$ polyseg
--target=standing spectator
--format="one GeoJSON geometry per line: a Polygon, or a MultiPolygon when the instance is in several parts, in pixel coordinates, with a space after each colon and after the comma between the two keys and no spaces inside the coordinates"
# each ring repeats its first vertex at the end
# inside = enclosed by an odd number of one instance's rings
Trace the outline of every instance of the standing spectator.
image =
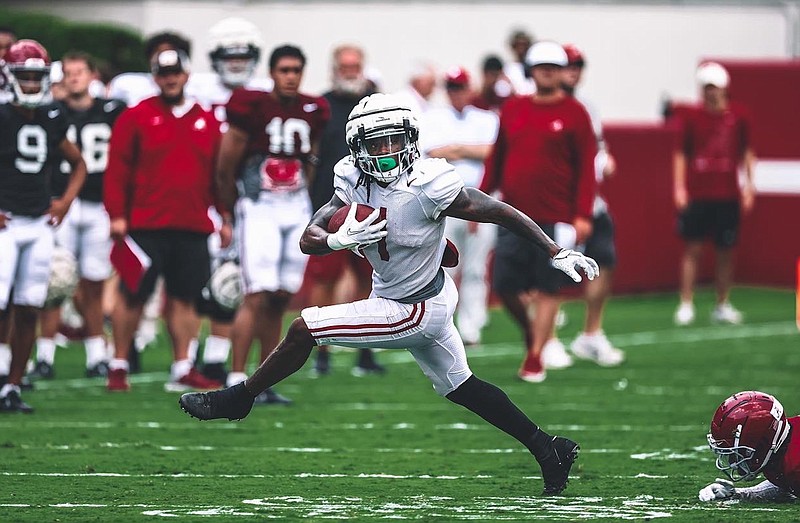
{"type": "Polygon", "coordinates": [[[419,127],[415,115],[394,96],[377,93],[361,100],[347,121],[347,139],[352,152],[336,164],[334,197],[315,214],[302,236],[303,251],[325,255],[333,250],[360,249],[375,269],[373,292],[369,299],[332,306],[306,308],[292,323],[283,341],[244,383],[218,391],[181,395],[180,407],[198,419],[242,419],[250,413],[256,395],[300,369],[318,343],[337,343],[352,347],[373,346],[409,350],[439,395],[470,410],[526,447],[540,466],[544,483],[543,495],[558,495],[567,487],[569,472],[580,448],[576,442],[545,433],[515,406],[503,391],[471,374],[465,351],[452,319],[458,296],[456,287],[440,266],[446,247],[444,232],[446,217],[495,223],[511,228],[553,258],[553,264],[579,281],[578,267],[591,279],[596,275],[597,265],[580,253],[560,248],[533,222],[517,210],[465,185],[452,166],[442,159],[419,159],[418,146],[419,127]],[[327,230],[334,213],[349,206],[348,216],[334,234],[327,230]],[[375,211],[361,222],[356,217],[356,204],[369,204],[375,211]],[[380,221],[381,209],[388,218],[380,221]]]}
{"type": "MultiPolygon", "coordinates": [[[[171,368],[171,379],[167,386],[169,390],[218,388],[220,383],[206,378],[194,369],[189,358],[189,344],[198,331],[200,322],[194,307],[195,300],[211,275],[207,238],[214,230],[207,210],[214,201],[213,167],[220,136],[219,125],[212,114],[184,96],[183,90],[189,75],[188,57],[184,52],[168,49],[157,54],[150,65],[161,95],[146,99],[120,116],[114,127],[110,145],[108,168],[104,182],[104,202],[110,218],[111,235],[118,241],[129,235],[153,261],[137,289],[130,289],[122,281],[112,317],[114,357],[109,366],[108,391],[129,391],[127,355],[146,302],[154,290],[157,277],[163,275],[166,291],[166,324],[173,346],[174,361],[171,368]]],[[[219,209],[226,220],[223,226],[231,238],[231,215],[219,209]]]]}
{"type": "MultiPolygon", "coordinates": [[[[486,164],[486,173],[480,188],[488,193],[499,188],[505,200],[542,225],[543,230],[566,248],[584,243],[591,233],[592,206],[596,190],[594,159],[597,152],[596,141],[588,114],[581,104],[561,89],[562,67],[567,64],[566,52],[556,42],[544,41],[532,46],[527,57],[537,89],[535,95],[510,98],[502,108],[498,138],[486,164]]],[[[567,366],[572,363],[560,341],[553,337],[555,319],[560,303],[559,290],[566,282],[534,246],[508,231],[499,229],[493,277],[493,286],[512,316],[524,331],[527,354],[519,373],[521,379],[531,382],[542,382],[546,376],[542,358],[543,351],[547,345],[549,366],[567,366]],[[525,298],[530,290],[536,290],[533,300],[537,310],[532,322],[528,316],[525,298]]]]}
{"type": "MultiPolygon", "coordinates": [[[[586,306],[584,329],[572,343],[570,349],[576,356],[594,361],[603,366],[616,366],[624,361],[624,353],[611,345],[602,328],[604,308],[610,294],[614,267],[616,263],[616,252],[614,242],[614,225],[606,202],[598,192],[594,199],[592,222],[592,232],[586,242],[584,252],[588,256],[596,260],[601,268],[601,272],[599,276],[586,284],[584,295],[586,306]]],[[[602,126],[599,116],[592,105],[576,89],[581,81],[586,62],[583,52],[576,46],[569,44],[563,46],[568,58],[568,64],[563,70],[562,87],[567,94],[574,97],[584,105],[591,119],[598,147],[598,151],[595,161],[595,174],[599,185],[605,179],[613,176],[616,170],[616,162],[608,150],[604,139],[602,126]]]]}
{"type": "Polygon", "coordinates": [[[408,84],[396,94],[401,102],[407,105],[417,114],[422,115],[430,108],[430,101],[435,89],[437,81],[437,74],[436,69],[433,65],[419,61],[414,67],[410,75],[408,84]]]}
{"type": "Polygon", "coordinates": [[[534,42],[534,37],[526,31],[521,29],[516,29],[511,34],[508,41],[509,47],[513,56],[513,60],[505,65],[504,69],[505,73],[511,84],[515,93],[520,96],[524,96],[532,94],[536,91],[537,86],[530,72],[530,65],[526,61],[530,49],[534,42]]]}
{"type": "MultiPolygon", "coordinates": [[[[86,354],[86,377],[107,376],[107,356],[103,325],[102,295],[105,280],[112,274],[109,256],[111,247],[109,219],[102,202],[103,180],[108,161],[108,150],[112,126],[125,107],[120,101],[94,98],[88,92],[96,70],[93,59],[85,53],[68,53],[62,58],[63,80],[66,97],[59,105],[68,122],[67,137],[80,148],[87,168],[87,180],[56,233],[56,244],[67,249],[77,260],[80,279],[74,304],[84,321],[84,343],[86,354]]],[[[61,306],[45,308],[41,316],[41,332],[36,344],[37,358],[34,374],[45,379],[52,378],[56,344],[54,340],[61,318],[61,306]]],[[[54,194],[64,194],[68,178],[56,174],[51,180],[54,194]]],[[[61,162],[61,174],[67,175],[71,172],[68,162],[61,162]]]]}
{"type": "MultiPolygon", "coordinates": [[[[444,79],[449,106],[433,108],[422,117],[421,125],[424,130],[420,141],[423,154],[435,158],[443,158],[453,165],[467,187],[479,187],[483,177],[484,163],[497,137],[498,117],[494,113],[469,105],[472,96],[469,73],[463,67],[453,67],[446,72],[444,79]]],[[[496,234],[495,225],[488,223],[477,223],[460,220],[448,220],[445,229],[447,238],[453,241],[460,254],[460,265],[450,271],[451,276],[460,276],[459,290],[460,298],[458,305],[456,326],[466,346],[480,343],[482,329],[488,321],[487,308],[488,288],[486,278],[488,256],[494,245],[496,234]]]]}
{"type": "MultiPolygon", "coordinates": [[[[268,90],[272,85],[253,78],[262,53],[263,41],[261,33],[253,23],[241,18],[233,17],[220,20],[209,29],[209,57],[214,73],[192,74],[187,84],[187,96],[196,100],[206,108],[212,109],[224,133],[228,127],[225,106],[229,101],[234,90],[241,88],[268,90]]],[[[200,313],[210,318],[209,334],[204,341],[202,373],[207,377],[224,383],[227,378],[226,363],[229,357],[231,345],[231,326],[236,312],[220,306],[211,296],[211,292],[202,292],[197,306],[200,313]]],[[[225,249],[221,248],[222,239],[220,235],[223,219],[212,206],[208,211],[216,230],[209,238],[209,247],[212,274],[227,261],[236,258],[236,245],[230,245],[225,249]]],[[[190,355],[195,360],[198,342],[193,340],[190,355]]]]}
{"type": "Polygon", "coordinates": [[[10,47],[4,56],[3,73],[12,88],[13,98],[10,103],[0,105],[0,333],[7,335],[9,323],[14,325],[10,336],[11,361],[8,374],[0,391],[0,412],[33,412],[32,408],[21,399],[20,386],[34,343],[39,315],[47,294],[51,258],[54,244],[52,227],[60,224],[80,190],[86,178],[86,166],[77,147],[66,138],[68,123],[61,109],[49,103],[49,75],[50,59],[44,47],[34,40],[20,40],[10,47]],[[50,200],[49,180],[61,157],[71,165],[70,179],[62,197],[50,200]]]}
{"type": "Polygon", "coordinates": [[[742,314],[730,304],[729,299],[733,276],[733,248],[737,241],[740,219],[740,210],[746,214],[752,210],[755,197],[753,174],[755,155],[750,144],[750,124],[743,109],[729,102],[727,91],[729,76],[724,67],[716,63],[711,62],[700,65],[696,74],[697,83],[702,90],[702,105],[682,110],[677,118],[680,140],[674,155],[674,201],[679,214],[679,231],[686,244],[681,266],[680,289],[680,304],[675,313],[674,320],[677,325],[688,325],[695,320],[693,293],[704,240],[710,236],[716,246],[716,278],[717,304],[711,315],[712,321],[724,323],[737,324],[742,321],[742,314]],[[740,189],[738,177],[739,166],[745,167],[745,185],[740,189]]]}
{"type": "MultiPolygon", "coordinates": [[[[237,312],[232,329],[233,364],[227,380],[230,385],[246,379],[245,368],[254,336],[260,340],[262,361],[268,357],[280,338],[283,316],[292,296],[301,286],[307,258],[299,249],[299,240],[312,212],[308,189],[313,180],[321,134],[329,118],[329,106],[324,98],[306,95],[299,92],[306,61],[305,55],[296,46],[284,45],[274,49],[268,62],[275,88],[270,92],[235,90],[226,108],[229,127],[223,138],[217,172],[218,179],[226,205],[232,206],[237,197],[235,179],[239,176],[243,193],[236,203],[237,235],[242,271],[244,300],[237,312]]],[[[258,403],[289,403],[287,399],[270,390],[260,395],[258,403]]]]}
{"type": "MultiPolygon", "coordinates": [[[[10,26],[0,26],[0,61],[2,61],[7,50],[18,40],[15,32],[10,26]]],[[[13,97],[13,95],[7,87],[6,83],[8,80],[4,74],[0,74],[0,104],[9,102],[13,97]]]]}
{"type": "MultiPolygon", "coordinates": [[[[349,152],[345,137],[345,126],[348,116],[360,99],[375,92],[373,83],[365,76],[365,58],[363,49],[353,45],[341,45],[333,51],[332,89],[323,95],[330,107],[330,118],[322,135],[319,152],[319,163],[311,190],[313,208],[315,212],[331,199],[334,193],[333,178],[335,164],[349,152]]],[[[334,304],[336,288],[343,275],[351,277],[356,286],[352,297],[356,299],[368,298],[371,288],[372,268],[366,260],[345,249],[324,257],[315,255],[310,256],[305,275],[311,280],[310,303],[321,306],[334,304]]],[[[358,351],[358,358],[352,372],[357,376],[373,373],[382,374],[386,369],[375,361],[373,350],[361,347],[358,351]]],[[[327,375],[330,371],[330,357],[327,345],[319,345],[313,372],[317,375],[327,375]]]]}
{"type": "Polygon", "coordinates": [[[471,105],[480,109],[489,110],[499,114],[500,108],[507,98],[512,95],[513,89],[507,77],[503,71],[503,63],[501,59],[494,55],[489,55],[484,60],[482,67],[482,82],[479,92],[472,98],[471,105]]]}

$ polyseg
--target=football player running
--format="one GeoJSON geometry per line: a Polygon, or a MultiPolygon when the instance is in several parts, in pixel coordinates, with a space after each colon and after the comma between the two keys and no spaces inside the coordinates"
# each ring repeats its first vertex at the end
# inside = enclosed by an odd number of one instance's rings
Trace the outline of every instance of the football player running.
{"type": "Polygon", "coordinates": [[[61,223],[86,179],[86,166],[78,148],[67,139],[68,122],[62,109],[50,103],[49,80],[50,58],[44,47],[34,40],[19,40],[5,54],[2,72],[13,92],[12,103],[0,105],[0,332],[6,332],[7,322],[13,321],[10,343],[12,356],[8,375],[0,391],[0,412],[33,412],[32,408],[20,398],[20,384],[34,343],[39,315],[47,294],[51,258],[54,245],[53,228],[61,223]],[[62,156],[71,166],[70,177],[63,195],[51,200],[49,179],[62,156]]]}
{"type": "MultiPolygon", "coordinates": [[[[94,60],[86,53],[69,53],[62,58],[63,80],[67,96],[59,105],[69,123],[67,137],[81,149],[87,168],[87,180],[56,233],[56,244],[67,249],[78,261],[79,282],[75,297],[75,306],[83,319],[85,329],[86,377],[106,377],[108,368],[108,359],[103,329],[103,311],[102,304],[104,284],[111,274],[110,254],[111,246],[109,219],[102,202],[102,183],[108,160],[108,148],[113,124],[126,106],[120,101],[92,97],[89,88],[96,71],[94,60]]],[[[37,343],[37,359],[34,375],[47,379],[54,377],[53,367],[56,344],[54,340],[61,318],[61,304],[44,308],[41,317],[41,331],[37,343]]],[[[57,174],[51,179],[55,194],[63,194],[68,178],[57,174]]],[[[60,164],[61,174],[68,175],[71,169],[67,161],[60,164]]]]}
{"type": "Polygon", "coordinates": [[[719,479],[700,490],[698,499],[705,501],[736,499],[751,501],[795,501],[800,493],[800,416],[787,418],[782,405],[774,396],[758,391],[743,391],[730,396],[718,407],[712,419],[710,432],[707,437],[710,448],[717,457],[716,467],[726,474],[729,480],[719,479]],[[734,482],[755,480],[762,473],[766,480],[752,487],[734,487],[734,482]]]}
{"type": "Polygon", "coordinates": [[[196,419],[242,419],[249,413],[256,395],[302,368],[315,345],[331,343],[355,348],[372,347],[409,350],[439,395],[467,408],[527,447],[541,466],[545,495],[557,495],[566,488],[571,467],[579,452],[578,444],[566,438],[547,434],[522,413],[501,389],[474,376],[468,365],[464,346],[452,319],[458,296],[455,284],[440,266],[445,250],[445,217],[500,224],[548,252],[555,266],[579,282],[579,268],[592,280],[599,273],[595,261],[577,252],[560,248],[537,224],[515,209],[473,188],[466,188],[452,165],[441,159],[420,160],[417,145],[419,129],[415,115],[392,95],[374,94],[361,100],[348,117],[346,134],[351,153],[335,165],[335,195],[314,215],[300,240],[304,253],[323,254],[342,249],[359,250],[373,265],[373,291],[370,298],[350,303],[304,309],[275,350],[245,382],[219,391],[181,396],[180,406],[196,419]],[[336,233],[327,232],[328,222],[338,209],[351,206],[346,220],[336,233]],[[367,204],[376,210],[362,222],[356,219],[356,204],[367,204]]]}

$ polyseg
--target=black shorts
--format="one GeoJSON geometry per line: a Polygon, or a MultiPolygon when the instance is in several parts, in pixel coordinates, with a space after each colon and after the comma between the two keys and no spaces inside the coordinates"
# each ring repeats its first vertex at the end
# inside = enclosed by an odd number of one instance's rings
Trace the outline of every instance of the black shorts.
{"type": "MultiPolygon", "coordinates": [[[[550,257],[547,252],[530,242],[503,228],[499,227],[495,253],[493,272],[493,289],[499,293],[516,293],[535,289],[550,294],[557,294],[561,288],[570,285],[576,285],[573,280],[561,271],[552,267],[550,257]]],[[[539,224],[543,231],[551,237],[554,233],[554,224],[539,224]]]]}
{"type": "Polygon", "coordinates": [[[167,296],[194,303],[210,277],[210,262],[207,238],[207,234],[186,231],[166,230],[147,231],[130,231],[130,236],[152,260],[152,265],[145,274],[137,292],[133,293],[120,281],[120,287],[129,299],[135,302],[144,303],[153,293],[158,276],[163,276],[167,296]]]}
{"type": "Polygon", "coordinates": [[[610,215],[606,211],[593,218],[593,227],[591,236],[588,239],[583,250],[584,254],[594,259],[602,267],[614,267],[617,260],[614,239],[614,225],[610,215]]]}
{"type": "Polygon", "coordinates": [[[686,241],[702,241],[710,236],[717,247],[728,248],[736,244],[738,237],[740,218],[739,201],[700,201],[692,201],[679,216],[678,223],[679,234],[686,241]]]}

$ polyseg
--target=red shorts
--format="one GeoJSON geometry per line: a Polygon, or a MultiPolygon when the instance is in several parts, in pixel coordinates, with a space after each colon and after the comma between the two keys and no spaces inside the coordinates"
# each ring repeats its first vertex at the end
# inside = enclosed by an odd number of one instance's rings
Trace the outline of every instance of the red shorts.
{"type": "Polygon", "coordinates": [[[337,281],[348,267],[352,269],[358,279],[367,279],[371,278],[372,268],[368,261],[347,250],[340,250],[327,255],[311,255],[307,264],[305,274],[305,278],[315,283],[331,283],[337,281]]]}

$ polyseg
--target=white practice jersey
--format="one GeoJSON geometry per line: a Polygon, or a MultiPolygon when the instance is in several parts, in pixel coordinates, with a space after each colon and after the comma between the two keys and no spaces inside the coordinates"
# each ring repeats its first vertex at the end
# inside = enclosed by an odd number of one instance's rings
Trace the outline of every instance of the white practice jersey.
{"type": "MultiPolygon", "coordinates": [[[[195,100],[208,110],[213,110],[218,121],[226,122],[225,106],[231,97],[232,90],[223,84],[219,76],[215,73],[191,73],[185,89],[186,96],[195,100]]],[[[251,78],[244,87],[250,90],[258,90],[268,92],[272,90],[273,84],[272,79],[262,78],[251,78]]]]}
{"type": "Polygon", "coordinates": [[[109,83],[107,89],[107,97],[113,99],[118,99],[124,101],[128,108],[136,105],[141,101],[156,95],[159,93],[159,89],[150,73],[123,73],[113,78],[109,83]]]}
{"type": "Polygon", "coordinates": [[[388,236],[383,240],[366,248],[362,251],[373,267],[373,291],[378,297],[399,300],[417,293],[433,280],[439,270],[446,243],[444,236],[445,217],[440,214],[451,205],[465,185],[453,166],[442,159],[417,160],[409,170],[385,188],[372,181],[367,198],[367,187],[363,184],[355,188],[361,172],[354,164],[351,157],[347,156],[338,162],[334,168],[334,181],[335,195],[346,204],[354,202],[366,204],[381,211],[381,216],[386,218],[388,236]]]}

